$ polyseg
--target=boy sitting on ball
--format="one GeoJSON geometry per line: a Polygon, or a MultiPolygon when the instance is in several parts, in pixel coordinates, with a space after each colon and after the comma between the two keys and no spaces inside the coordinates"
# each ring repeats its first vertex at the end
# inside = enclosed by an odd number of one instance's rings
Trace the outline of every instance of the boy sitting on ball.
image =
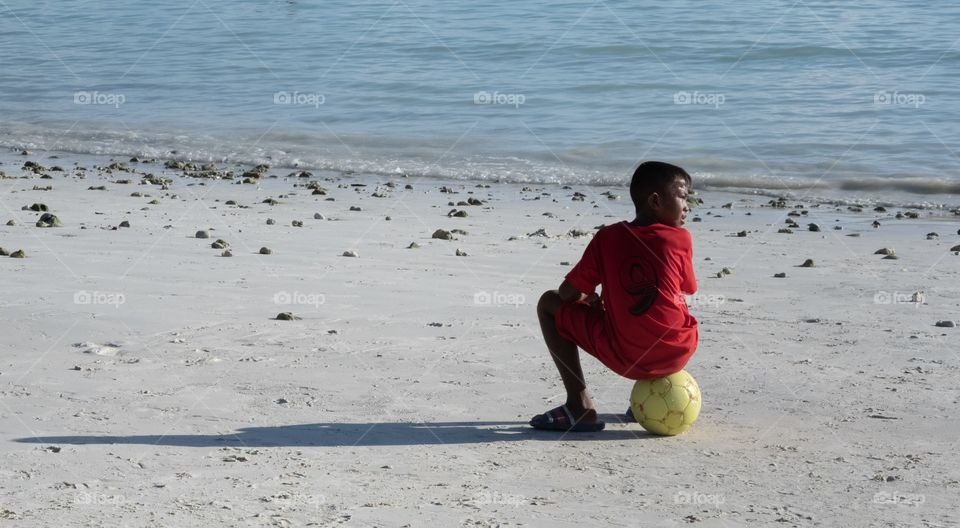
{"type": "Polygon", "coordinates": [[[684,294],[694,294],[697,288],[692,263],[692,241],[690,233],[682,228],[688,209],[687,197],[692,185],[691,176],[680,167],[663,162],[649,161],[640,165],[633,174],[629,192],[637,214],[632,222],[623,221],[600,229],[589,243],[581,259],[566,276],[559,289],[545,292],[539,300],[537,310],[544,339],[559,372],[566,391],[566,404],[532,418],[530,425],[538,429],[566,431],[600,431],[606,425],[599,420],[583,377],[578,346],[619,375],[635,380],[657,378],[682,370],[696,349],[698,338],[697,321],[688,311],[684,294]],[[599,284],[602,288],[600,297],[594,291],[599,284]]]}

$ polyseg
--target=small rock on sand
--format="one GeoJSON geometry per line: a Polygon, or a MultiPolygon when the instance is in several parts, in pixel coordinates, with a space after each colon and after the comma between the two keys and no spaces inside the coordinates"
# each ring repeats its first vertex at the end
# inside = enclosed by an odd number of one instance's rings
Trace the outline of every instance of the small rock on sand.
{"type": "Polygon", "coordinates": [[[884,255],[883,259],[888,260],[899,260],[900,257],[898,255],[894,254],[889,254],[885,256],[884,255]]]}
{"type": "Polygon", "coordinates": [[[303,222],[299,220],[293,220],[290,224],[294,227],[301,227],[303,226],[303,222]]]}
{"type": "Polygon", "coordinates": [[[223,257],[232,257],[233,255],[232,253],[228,248],[221,253],[222,258],[223,257]]]}
{"type": "Polygon", "coordinates": [[[260,254],[263,255],[268,255],[272,254],[272,250],[266,247],[261,247],[259,251],[260,254]]]}
{"type": "Polygon", "coordinates": [[[895,250],[893,248],[885,247],[874,252],[875,255],[893,255],[895,254],[895,250]]]}
{"type": "Polygon", "coordinates": [[[353,250],[348,250],[343,252],[342,256],[347,257],[354,257],[354,258],[359,256],[357,252],[353,250]]]}
{"type": "Polygon", "coordinates": [[[44,213],[37,222],[35,226],[43,228],[50,227],[61,227],[62,225],[58,217],[50,213],[44,213]]]}
{"type": "Polygon", "coordinates": [[[266,224],[269,225],[273,225],[275,224],[275,220],[271,218],[269,218],[266,220],[266,224]]]}
{"type": "Polygon", "coordinates": [[[349,210],[352,211],[361,211],[362,209],[358,206],[350,206],[349,210]]]}
{"type": "Polygon", "coordinates": [[[949,328],[951,328],[955,327],[955,322],[951,320],[943,320],[941,321],[937,321],[935,324],[936,327],[949,328]]]}
{"type": "Polygon", "coordinates": [[[456,256],[468,256],[468,254],[460,249],[458,248],[455,253],[456,256]]]}
{"type": "Polygon", "coordinates": [[[960,252],[960,245],[958,245],[951,247],[950,250],[952,252],[960,252]]]}
{"type": "Polygon", "coordinates": [[[34,203],[27,209],[37,212],[45,212],[49,210],[48,206],[46,204],[40,203],[34,203]]]}
{"type": "Polygon", "coordinates": [[[415,242],[411,242],[407,247],[407,249],[415,249],[420,248],[419,244],[418,244],[415,242]]]}
{"type": "Polygon", "coordinates": [[[820,226],[818,224],[814,223],[810,223],[809,225],[808,223],[808,230],[812,232],[820,232],[821,230],[820,226]]]}
{"type": "Polygon", "coordinates": [[[123,220],[118,226],[118,227],[125,228],[129,228],[131,227],[129,221],[123,220]]]}
{"type": "Polygon", "coordinates": [[[9,256],[9,254],[4,248],[0,247],[0,256],[9,256]]]}
{"type": "Polygon", "coordinates": [[[778,233],[783,234],[792,234],[793,232],[793,230],[789,228],[780,228],[778,231],[778,233]]]}
{"type": "Polygon", "coordinates": [[[301,319],[296,316],[291,312],[281,312],[274,318],[277,320],[281,320],[288,321],[301,319]]]}
{"type": "Polygon", "coordinates": [[[451,240],[455,240],[455,238],[451,232],[441,229],[437,229],[432,235],[432,239],[451,240]]]}
{"type": "Polygon", "coordinates": [[[201,239],[205,239],[209,238],[209,234],[206,230],[200,230],[195,233],[195,238],[201,239]]]}
{"type": "Polygon", "coordinates": [[[16,221],[13,219],[9,220],[6,223],[7,226],[14,226],[16,225],[16,221]]]}
{"type": "Polygon", "coordinates": [[[781,272],[773,275],[774,278],[786,278],[787,274],[785,272],[781,272]]]}
{"type": "Polygon", "coordinates": [[[323,220],[326,218],[320,213],[315,213],[312,217],[316,220],[323,220]]]}
{"type": "Polygon", "coordinates": [[[875,220],[875,221],[872,222],[872,227],[877,228],[878,228],[881,226],[880,222],[875,220]]]}
{"type": "Polygon", "coordinates": [[[26,258],[26,254],[25,254],[24,250],[20,249],[9,254],[10,258],[26,258]]]}
{"type": "Polygon", "coordinates": [[[225,249],[229,247],[229,243],[222,239],[218,239],[210,245],[214,249],[225,249]]]}
{"type": "Polygon", "coordinates": [[[810,268],[815,266],[813,259],[807,259],[798,267],[801,267],[810,268]]]}
{"type": "Polygon", "coordinates": [[[939,238],[939,237],[938,233],[934,232],[933,232],[926,234],[926,239],[929,240],[935,240],[939,238]]]}

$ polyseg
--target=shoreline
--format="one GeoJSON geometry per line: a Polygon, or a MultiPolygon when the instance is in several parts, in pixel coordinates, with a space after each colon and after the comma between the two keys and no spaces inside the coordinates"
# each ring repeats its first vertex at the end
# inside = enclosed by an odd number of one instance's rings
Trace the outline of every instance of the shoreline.
{"type": "MultiPolygon", "coordinates": [[[[960,216],[960,193],[939,192],[925,193],[916,191],[923,188],[944,189],[958,186],[945,181],[926,178],[898,179],[896,183],[880,178],[857,178],[844,182],[839,188],[823,184],[823,178],[811,181],[789,176],[772,186],[762,187],[762,178],[730,176],[718,177],[710,172],[705,174],[694,171],[694,188],[698,192],[707,191],[746,196],[776,198],[826,205],[860,207],[894,207],[940,211],[947,215],[960,216]],[[717,186],[717,180],[725,183],[717,186]]],[[[544,181],[526,181],[522,178],[503,177],[480,179],[461,178],[432,174],[405,174],[399,167],[391,171],[373,171],[358,169],[329,169],[319,168],[297,161],[274,166],[269,156],[256,162],[214,161],[206,158],[198,160],[168,152],[168,156],[142,158],[144,166],[152,167],[170,174],[179,174],[162,167],[167,162],[180,162],[199,166],[213,165],[241,172],[260,163],[271,165],[274,170],[283,173],[310,171],[330,177],[403,178],[407,177],[439,182],[445,181],[497,185],[506,184],[548,186],[580,185],[594,188],[611,189],[624,188],[629,182],[629,171],[624,173],[623,181],[615,183],[544,181]]],[[[141,159],[134,155],[79,153],[67,150],[59,151],[30,151],[5,146],[6,152],[0,154],[0,170],[16,168],[24,161],[32,157],[50,159],[69,158],[94,163],[105,160],[129,164],[129,159],[141,159]]]]}

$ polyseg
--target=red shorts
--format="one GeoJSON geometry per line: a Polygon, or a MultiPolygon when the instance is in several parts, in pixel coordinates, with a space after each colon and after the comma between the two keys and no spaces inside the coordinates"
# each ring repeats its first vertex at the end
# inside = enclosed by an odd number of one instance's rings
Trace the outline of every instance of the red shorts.
{"type": "Polygon", "coordinates": [[[590,305],[578,302],[562,303],[555,313],[555,323],[560,336],[574,343],[614,372],[624,377],[635,380],[652,377],[640,363],[636,357],[628,357],[620,353],[612,343],[606,330],[605,321],[605,312],[601,302],[590,305]]]}

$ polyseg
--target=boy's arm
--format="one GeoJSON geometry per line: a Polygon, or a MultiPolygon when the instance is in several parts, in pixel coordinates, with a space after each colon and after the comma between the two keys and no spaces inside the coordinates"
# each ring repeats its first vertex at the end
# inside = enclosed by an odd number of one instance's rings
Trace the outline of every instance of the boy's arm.
{"type": "Polygon", "coordinates": [[[563,302],[578,302],[582,301],[593,302],[597,298],[597,294],[593,292],[589,294],[580,291],[567,280],[565,279],[558,289],[559,296],[563,302]]]}
{"type": "Polygon", "coordinates": [[[692,247],[689,247],[683,259],[683,275],[681,285],[681,289],[684,294],[691,295],[695,294],[697,290],[697,283],[693,269],[692,258],[692,247]]]}

